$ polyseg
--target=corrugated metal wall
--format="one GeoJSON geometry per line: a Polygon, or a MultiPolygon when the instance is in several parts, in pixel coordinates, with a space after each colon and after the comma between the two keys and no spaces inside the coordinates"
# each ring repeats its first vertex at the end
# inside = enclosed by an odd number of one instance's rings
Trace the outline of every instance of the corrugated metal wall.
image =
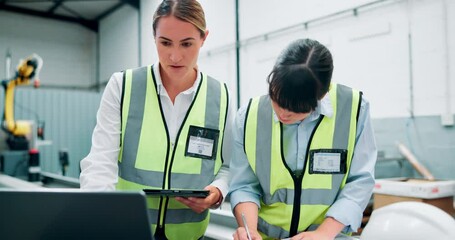
{"type": "MultiPolygon", "coordinates": [[[[69,166],[66,173],[67,177],[79,178],[80,169],[79,164],[80,160],[88,154],[91,144],[91,135],[96,122],[96,113],[102,93],[76,90],[36,89],[26,87],[22,88],[16,88],[15,101],[15,120],[31,120],[44,123],[44,140],[53,142],[48,145],[43,145],[39,147],[40,155],[40,165],[42,171],[58,174],[63,173],[59,161],[59,150],[67,150],[69,158],[69,166]]],[[[4,102],[4,92],[2,89],[1,94],[1,106],[0,108],[3,114],[4,102]]]]}

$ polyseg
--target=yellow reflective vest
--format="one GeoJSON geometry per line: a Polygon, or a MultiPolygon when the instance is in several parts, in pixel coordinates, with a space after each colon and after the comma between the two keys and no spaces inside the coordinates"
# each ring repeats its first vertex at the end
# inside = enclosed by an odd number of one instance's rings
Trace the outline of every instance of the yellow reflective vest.
{"type": "Polygon", "coordinates": [[[307,148],[307,156],[302,175],[298,176],[288,167],[284,158],[283,146],[282,123],[273,119],[273,110],[269,96],[262,96],[250,100],[245,121],[245,137],[244,141],[245,151],[250,165],[258,179],[263,192],[258,222],[258,230],[264,238],[284,238],[291,237],[300,232],[316,228],[325,219],[325,214],[336,199],[339,192],[345,184],[354,149],[358,115],[361,99],[361,92],[339,84],[331,84],[329,93],[334,112],[332,117],[321,116],[311,135],[307,148]],[[339,156],[341,163],[337,171],[327,170],[318,170],[317,161],[326,161],[326,156],[339,156]]]}
{"type": "MultiPolygon", "coordinates": [[[[221,148],[228,107],[228,96],[227,87],[214,79],[201,73],[201,80],[192,103],[178,132],[174,146],[171,144],[159,97],[152,66],[136,68],[124,71],[123,88],[121,103],[121,143],[118,161],[119,169],[119,178],[117,189],[202,189],[213,181],[222,164],[221,148]],[[195,127],[206,129],[219,133],[213,145],[213,156],[209,159],[186,154],[190,130],[195,127]]],[[[169,239],[197,239],[203,236],[207,227],[209,219],[209,211],[207,210],[200,214],[195,213],[189,208],[172,198],[160,197],[148,197],[147,201],[152,230],[155,238],[162,237],[169,239]]]]}

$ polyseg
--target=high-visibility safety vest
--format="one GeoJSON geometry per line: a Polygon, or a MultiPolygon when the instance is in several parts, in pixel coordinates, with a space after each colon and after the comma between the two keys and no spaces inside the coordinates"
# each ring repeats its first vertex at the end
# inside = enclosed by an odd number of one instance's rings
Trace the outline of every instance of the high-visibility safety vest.
{"type": "Polygon", "coordinates": [[[321,116],[310,137],[306,152],[307,159],[301,175],[296,175],[288,166],[284,158],[283,147],[282,123],[274,120],[270,97],[266,95],[259,97],[250,100],[245,121],[244,149],[251,167],[258,179],[263,191],[259,213],[258,230],[263,238],[284,238],[291,237],[300,232],[316,228],[324,219],[329,207],[333,204],[340,190],[344,187],[352,158],[355,142],[358,115],[361,99],[361,92],[352,89],[339,84],[332,84],[329,93],[334,112],[332,117],[321,116]],[[343,171],[339,173],[317,173],[311,171],[310,156],[312,151],[339,152],[345,152],[345,162],[343,171]]]}
{"type": "MultiPolygon", "coordinates": [[[[202,189],[213,181],[222,164],[221,148],[228,107],[228,96],[227,87],[211,77],[201,74],[201,81],[183,122],[178,131],[174,147],[171,143],[158,93],[152,66],[148,66],[135,69],[126,70],[124,73],[121,109],[121,132],[120,151],[118,160],[119,174],[117,189],[202,189]],[[185,155],[189,131],[193,126],[219,131],[219,140],[212,159],[206,159],[185,155]]],[[[147,197],[147,202],[152,231],[156,239],[198,239],[203,236],[208,225],[209,219],[209,210],[199,214],[172,198],[164,197],[147,197]]]]}

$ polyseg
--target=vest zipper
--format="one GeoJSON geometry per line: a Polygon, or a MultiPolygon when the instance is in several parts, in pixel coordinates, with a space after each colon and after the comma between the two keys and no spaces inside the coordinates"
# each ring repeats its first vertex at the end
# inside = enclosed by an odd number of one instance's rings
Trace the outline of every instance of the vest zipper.
{"type": "Polygon", "coordinates": [[[292,177],[294,181],[294,190],[295,188],[294,196],[293,211],[291,220],[290,231],[290,236],[293,236],[297,234],[300,217],[301,201],[302,181],[304,173],[303,171],[300,176],[296,176],[296,174],[292,173],[292,177]]]}
{"type": "MultiPolygon", "coordinates": [[[[281,152],[283,161],[286,167],[290,173],[293,179],[294,183],[294,194],[293,211],[291,219],[291,223],[289,233],[290,231],[290,236],[295,236],[298,232],[298,228],[300,220],[301,201],[302,185],[303,179],[306,169],[308,163],[308,159],[305,163],[301,174],[298,176],[288,167],[284,158],[283,147],[283,136],[282,125],[280,122],[281,134],[281,152]]],[[[308,158],[309,149],[315,132],[322,121],[324,116],[322,114],[312,132],[307,145],[305,158],[308,158]]]]}
{"type": "Polygon", "coordinates": [[[294,193],[293,210],[291,218],[291,223],[289,233],[290,231],[290,236],[292,236],[296,235],[299,221],[300,211],[301,186],[302,186],[303,173],[299,176],[296,175],[291,169],[288,165],[285,159],[283,149],[284,149],[283,144],[283,125],[280,121],[280,145],[281,149],[280,149],[282,161],[286,169],[287,169],[293,180],[294,186],[294,193]]]}
{"type": "MultiPolygon", "coordinates": [[[[166,239],[164,225],[165,227],[165,214],[167,210],[167,206],[169,201],[169,197],[160,197],[159,211],[158,215],[157,228],[155,233],[155,237],[158,239],[166,239]]],[[[165,184],[168,182],[170,171],[168,168],[168,158],[166,161],[164,174],[163,185],[163,189],[169,189],[169,185],[165,184]]],[[[169,144],[171,149],[169,150],[173,153],[171,158],[172,160],[174,156],[175,144],[169,144]]]]}
{"type": "MultiPolygon", "coordinates": [[[[167,206],[169,199],[168,197],[160,197],[159,207],[157,217],[157,227],[155,231],[155,239],[166,239],[164,226],[165,220],[165,214],[167,206]]],[[[172,151],[173,153],[173,147],[170,142],[169,131],[165,119],[161,101],[160,96],[158,92],[156,92],[162,120],[165,128],[167,139],[167,144],[168,146],[166,154],[165,164],[165,168],[163,172],[163,180],[162,189],[166,189],[169,187],[166,186],[168,175],[167,177],[169,157],[169,152],[172,151]]],[[[156,90],[158,89],[155,80],[155,75],[153,71],[153,64],[150,70],[153,81],[152,81],[154,85],[156,90]]]]}

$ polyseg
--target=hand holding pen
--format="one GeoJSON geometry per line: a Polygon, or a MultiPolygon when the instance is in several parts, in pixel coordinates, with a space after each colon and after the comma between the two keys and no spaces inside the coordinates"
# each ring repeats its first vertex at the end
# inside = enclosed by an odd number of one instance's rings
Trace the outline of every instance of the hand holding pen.
{"type": "MultiPolygon", "coordinates": [[[[233,239],[236,240],[262,240],[262,238],[255,228],[254,229],[250,229],[247,224],[247,221],[245,215],[242,213],[239,214],[241,215],[240,217],[242,224],[243,222],[243,227],[239,227],[233,235],[233,239]]],[[[251,224],[250,227],[252,227],[251,224]]]]}
{"type": "Polygon", "coordinates": [[[241,213],[241,215],[244,227],[246,231],[248,240],[252,240],[249,230],[245,217],[243,213],[241,213]]]}
{"type": "Polygon", "coordinates": [[[238,226],[237,230],[233,234],[234,240],[262,240],[262,238],[258,231],[258,209],[259,209],[257,204],[252,202],[242,202],[237,204],[234,209],[234,213],[238,226]]]}

